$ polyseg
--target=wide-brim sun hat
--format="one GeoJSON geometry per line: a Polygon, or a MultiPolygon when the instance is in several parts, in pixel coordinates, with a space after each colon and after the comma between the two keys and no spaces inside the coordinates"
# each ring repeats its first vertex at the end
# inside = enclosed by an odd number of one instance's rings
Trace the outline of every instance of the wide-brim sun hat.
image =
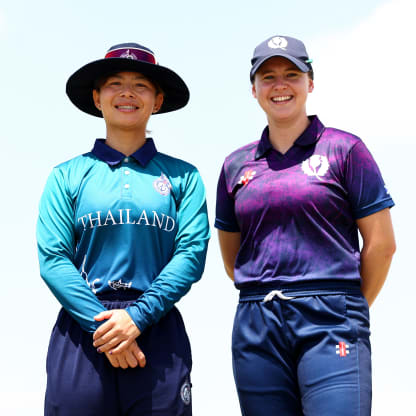
{"type": "Polygon", "coordinates": [[[312,59],[309,58],[306,48],[302,41],[298,40],[298,39],[286,36],[272,36],[261,43],[255,48],[251,62],[252,66],[250,73],[250,80],[253,81],[255,74],[263,63],[269,59],[278,56],[286,58],[298,67],[300,71],[305,72],[312,71],[312,59]]]}
{"type": "Polygon", "coordinates": [[[165,113],[177,110],[185,106],[189,100],[189,91],[185,83],[182,78],[169,68],[159,65],[156,60],[155,55],[150,49],[136,43],[123,43],[111,47],[107,52],[104,59],[94,61],[82,67],[73,74],[68,80],[66,86],[66,92],[72,103],[81,110],[91,115],[102,117],[102,113],[97,108],[94,103],[92,93],[96,81],[103,77],[122,71],[138,72],[159,86],[163,92],[164,96],[163,104],[156,114],[165,113]]]}

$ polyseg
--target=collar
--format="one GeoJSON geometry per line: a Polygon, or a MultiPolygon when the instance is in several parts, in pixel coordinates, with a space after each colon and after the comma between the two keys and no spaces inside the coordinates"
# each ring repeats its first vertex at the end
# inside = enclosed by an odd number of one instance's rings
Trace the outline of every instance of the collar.
{"type": "MultiPolygon", "coordinates": [[[[105,139],[97,139],[91,152],[97,157],[111,166],[114,166],[120,163],[126,156],[122,153],[110,147],[105,143],[105,139]]],[[[156,155],[157,151],[156,147],[152,138],[148,138],[143,146],[138,149],[137,151],[130,155],[130,157],[134,158],[139,164],[145,167],[152,158],[156,155]]]]}
{"type": "MultiPolygon", "coordinates": [[[[325,129],[324,125],[320,121],[316,115],[312,116],[309,116],[310,123],[303,133],[298,137],[294,143],[294,145],[299,146],[308,146],[318,141],[320,137],[325,129]]],[[[267,125],[265,129],[264,129],[259,142],[255,156],[256,160],[264,156],[269,150],[273,149],[272,145],[269,138],[269,128],[267,125]]]]}

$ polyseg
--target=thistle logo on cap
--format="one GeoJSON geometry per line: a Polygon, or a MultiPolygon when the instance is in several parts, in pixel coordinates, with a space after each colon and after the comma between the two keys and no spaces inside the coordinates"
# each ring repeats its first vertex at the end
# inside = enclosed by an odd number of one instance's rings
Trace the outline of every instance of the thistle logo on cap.
{"type": "Polygon", "coordinates": [[[288,43],[288,41],[283,37],[273,37],[273,38],[269,40],[268,44],[269,48],[276,49],[281,48],[279,49],[284,49],[287,47],[288,43]]]}
{"type": "Polygon", "coordinates": [[[306,73],[306,72],[312,71],[311,61],[308,56],[305,46],[302,41],[288,36],[281,36],[277,35],[267,39],[258,45],[255,49],[251,61],[252,67],[250,73],[250,80],[253,82],[255,74],[262,64],[267,60],[273,57],[280,56],[287,59],[299,68],[299,70],[306,73]]]}

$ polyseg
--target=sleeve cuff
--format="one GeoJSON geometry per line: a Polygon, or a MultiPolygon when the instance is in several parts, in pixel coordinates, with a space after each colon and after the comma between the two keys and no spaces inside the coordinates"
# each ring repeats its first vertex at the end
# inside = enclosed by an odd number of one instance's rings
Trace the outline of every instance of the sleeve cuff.
{"type": "Polygon", "coordinates": [[[354,212],[354,218],[356,219],[360,219],[380,211],[386,208],[390,208],[394,206],[394,201],[390,198],[388,198],[373,205],[366,207],[363,208],[358,211],[354,212]]]}
{"type": "Polygon", "coordinates": [[[232,232],[240,232],[240,229],[238,225],[237,224],[233,224],[227,223],[217,218],[216,217],[214,225],[214,227],[223,231],[232,232]]]}

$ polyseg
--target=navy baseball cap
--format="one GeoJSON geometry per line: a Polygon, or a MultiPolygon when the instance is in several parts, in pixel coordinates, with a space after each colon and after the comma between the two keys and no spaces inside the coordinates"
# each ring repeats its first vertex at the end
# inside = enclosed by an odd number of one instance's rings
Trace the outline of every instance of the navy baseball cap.
{"type": "Polygon", "coordinates": [[[311,62],[312,62],[307,53],[305,46],[302,41],[288,36],[280,36],[276,35],[267,39],[256,47],[254,51],[252,61],[251,59],[252,67],[250,73],[250,80],[253,81],[255,74],[261,65],[267,60],[276,56],[280,56],[289,60],[298,67],[301,72],[308,72],[312,70],[311,62]]]}
{"type": "Polygon", "coordinates": [[[111,47],[107,52],[104,59],[94,61],[84,66],[75,72],[68,80],[66,86],[66,92],[72,103],[81,110],[87,113],[102,118],[102,114],[95,106],[92,93],[96,81],[101,78],[118,72],[125,71],[139,72],[149,79],[157,84],[162,89],[164,96],[163,104],[156,114],[164,113],[176,110],[185,106],[189,99],[189,91],[183,80],[172,70],[158,64],[156,60],[155,55],[149,48],[135,43],[123,43],[111,47]]]}

